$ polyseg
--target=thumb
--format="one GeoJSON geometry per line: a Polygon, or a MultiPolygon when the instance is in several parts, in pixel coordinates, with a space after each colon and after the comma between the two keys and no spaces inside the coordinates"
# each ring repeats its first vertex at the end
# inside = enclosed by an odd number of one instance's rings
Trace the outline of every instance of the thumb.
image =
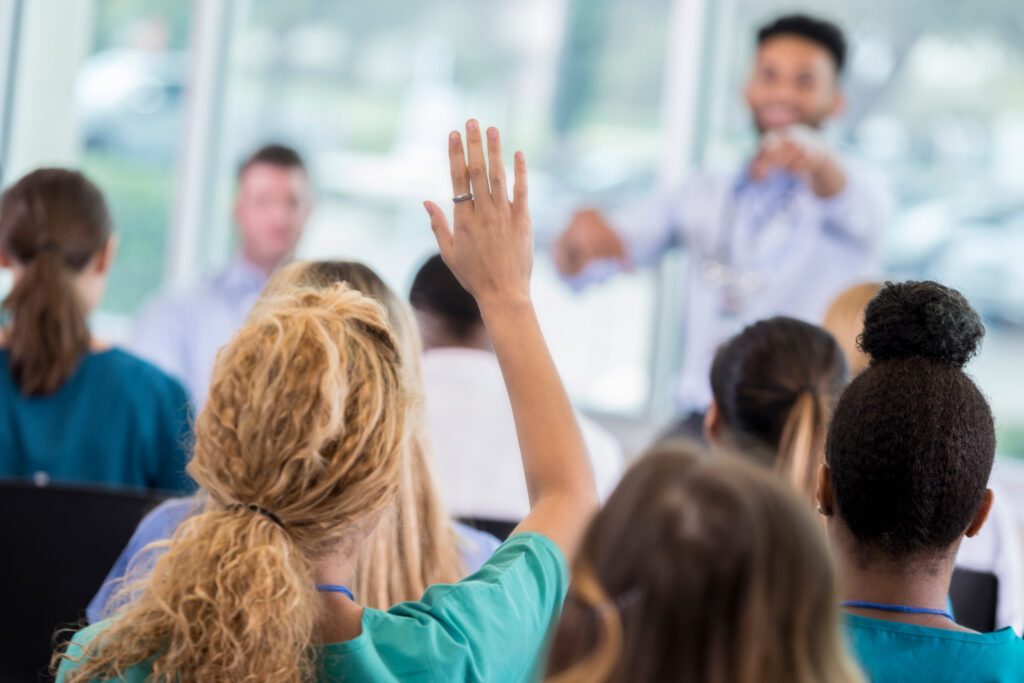
{"type": "Polygon", "coordinates": [[[444,213],[434,202],[424,200],[423,205],[430,218],[430,224],[443,259],[447,262],[449,254],[453,244],[453,236],[447,219],[444,213]]]}

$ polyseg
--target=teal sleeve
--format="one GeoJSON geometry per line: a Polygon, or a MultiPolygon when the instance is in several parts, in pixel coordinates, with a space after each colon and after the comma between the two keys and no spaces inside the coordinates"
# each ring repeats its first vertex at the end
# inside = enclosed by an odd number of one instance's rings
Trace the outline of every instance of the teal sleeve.
{"type": "MultiPolygon", "coordinates": [[[[73,638],[67,649],[66,654],[72,659],[63,659],[59,667],[56,678],[56,683],[62,683],[67,675],[78,668],[81,659],[90,642],[105,628],[110,624],[110,620],[105,620],[79,631],[73,638]]],[[[143,665],[129,667],[119,679],[107,679],[107,681],[114,680],[124,683],[145,683],[152,669],[151,662],[147,662],[143,665]]]]}
{"type": "Polygon", "coordinates": [[[155,463],[156,479],[153,484],[155,488],[181,495],[187,495],[196,491],[196,486],[185,470],[189,460],[193,444],[192,426],[194,419],[192,404],[184,388],[175,380],[168,378],[168,391],[159,408],[161,412],[159,428],[162,432],[156,452],[157,462],[155,463]]]}
{"type": "Polygon", "coordinates": [[[420,602],[401,603],[390,610],[388,614],[410,618],[421,626],[413,632],[423,648],[416,648],[425,656],[444,665],[444,680],[475,681],[523,681],[531,678],[537,659],[543,650],[549,631],[559,618],[568,583],[568,567],[563,554],[552,541],[537,533],[515,534],[497,549],[489,561],[478,571],[454,585],[439,585],[428,588],[420,602]]]}

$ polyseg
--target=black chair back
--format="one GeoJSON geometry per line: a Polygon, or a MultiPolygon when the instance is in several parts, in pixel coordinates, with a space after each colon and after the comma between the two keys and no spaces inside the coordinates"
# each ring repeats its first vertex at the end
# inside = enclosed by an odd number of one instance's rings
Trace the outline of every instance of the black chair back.
{"type": "Polygon", "coordinates": [[[142,517],[164,497],[155,493],[58,486],[37,487],[29,483],[0,481],[0,546],[3,550],[0,575],[5,613],[0,623],[0,681],[30,681],[51,680],[46,672],[54,646],[70,636],[70,631],[54,639],[57,628],[84,626],[86,607],[118,557],[142,517]]]}
{"type": "Polygon", "coordinates": [[[464,524],[473,528],[489,533],[502,542],[507,539],[518,524],[518,522],[505,520],[499,520],[479,518],[460,518],[459,521],[464,524]]]}
{"type": "Polygon", "coordinates": [[[996,630],[996,619],[999,585],[998,578],[992,573],[976,571],[957,567],[954,571],[950,587],[950,598],[957,623],[982,633],[988,633],[996,630]]]}

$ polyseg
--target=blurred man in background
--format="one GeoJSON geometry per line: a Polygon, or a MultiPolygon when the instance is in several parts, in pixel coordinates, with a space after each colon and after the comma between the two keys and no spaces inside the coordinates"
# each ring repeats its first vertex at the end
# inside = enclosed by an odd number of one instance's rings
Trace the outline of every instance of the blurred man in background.
{"type": "Polygon", "coordinates": [[[844,108],[840,79],[847,57],[846,39],[834,24],[802,15],[788,15],[765,26],[758,32],[756,56],[744,95],[759,135],[759,146],[751,161],[733,175],[697,175],[677,192],[655,198],[611,220],[594,210],[579,211],[555,245],[555,265],[574,286],[583,286],[622,269],[652,263],[673,246],[684,246],[690,256],[683,317],[684,345],[681,374],[676,393],[677,405],[699,435],[700,415],[710,403],[709,370],[717,345],[749,323],[775,315],[788,315],[817,323],[833,297],[846,287],[871,275],[877,264],[879,241],[889,213],[887,197],[870,175],[848,163],[827,145],[819,130],[844,108]]]}
{"type": "Polygon", "coordinates": [[[233,213],[240,240],[238,252],[221,272],[189,289],[165,295],[148,305],[138,319],[131,344],[131,349],[184,383],[198,408],[204,403],[216,353],[244,320],[274,269],[291,259],[312,208],[312,189],[305,164],[297,152],[285,146],[272,144],[259,149],[243,162],[238,172],[238,184],[233,213]]]}

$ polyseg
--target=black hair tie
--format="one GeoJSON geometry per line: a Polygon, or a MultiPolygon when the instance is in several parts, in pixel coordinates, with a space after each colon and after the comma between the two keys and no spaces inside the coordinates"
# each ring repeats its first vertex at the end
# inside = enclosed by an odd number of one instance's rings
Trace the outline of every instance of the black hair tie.
{"type": "Polygon", "coordinates": [[[286,527],[284,523],[276,514],[257,505],[253,504],[236,503],[228,507],[228,509],[245,508],[263,515],[271,519],[276,524],[282,528],[286,527]]]}
{"type": "Polygon", "coordinates": [[[46,240],[37,247],[37,253],[48,252],[60,253],[63,251],[61,246],[56,240],[46,240]]]}

